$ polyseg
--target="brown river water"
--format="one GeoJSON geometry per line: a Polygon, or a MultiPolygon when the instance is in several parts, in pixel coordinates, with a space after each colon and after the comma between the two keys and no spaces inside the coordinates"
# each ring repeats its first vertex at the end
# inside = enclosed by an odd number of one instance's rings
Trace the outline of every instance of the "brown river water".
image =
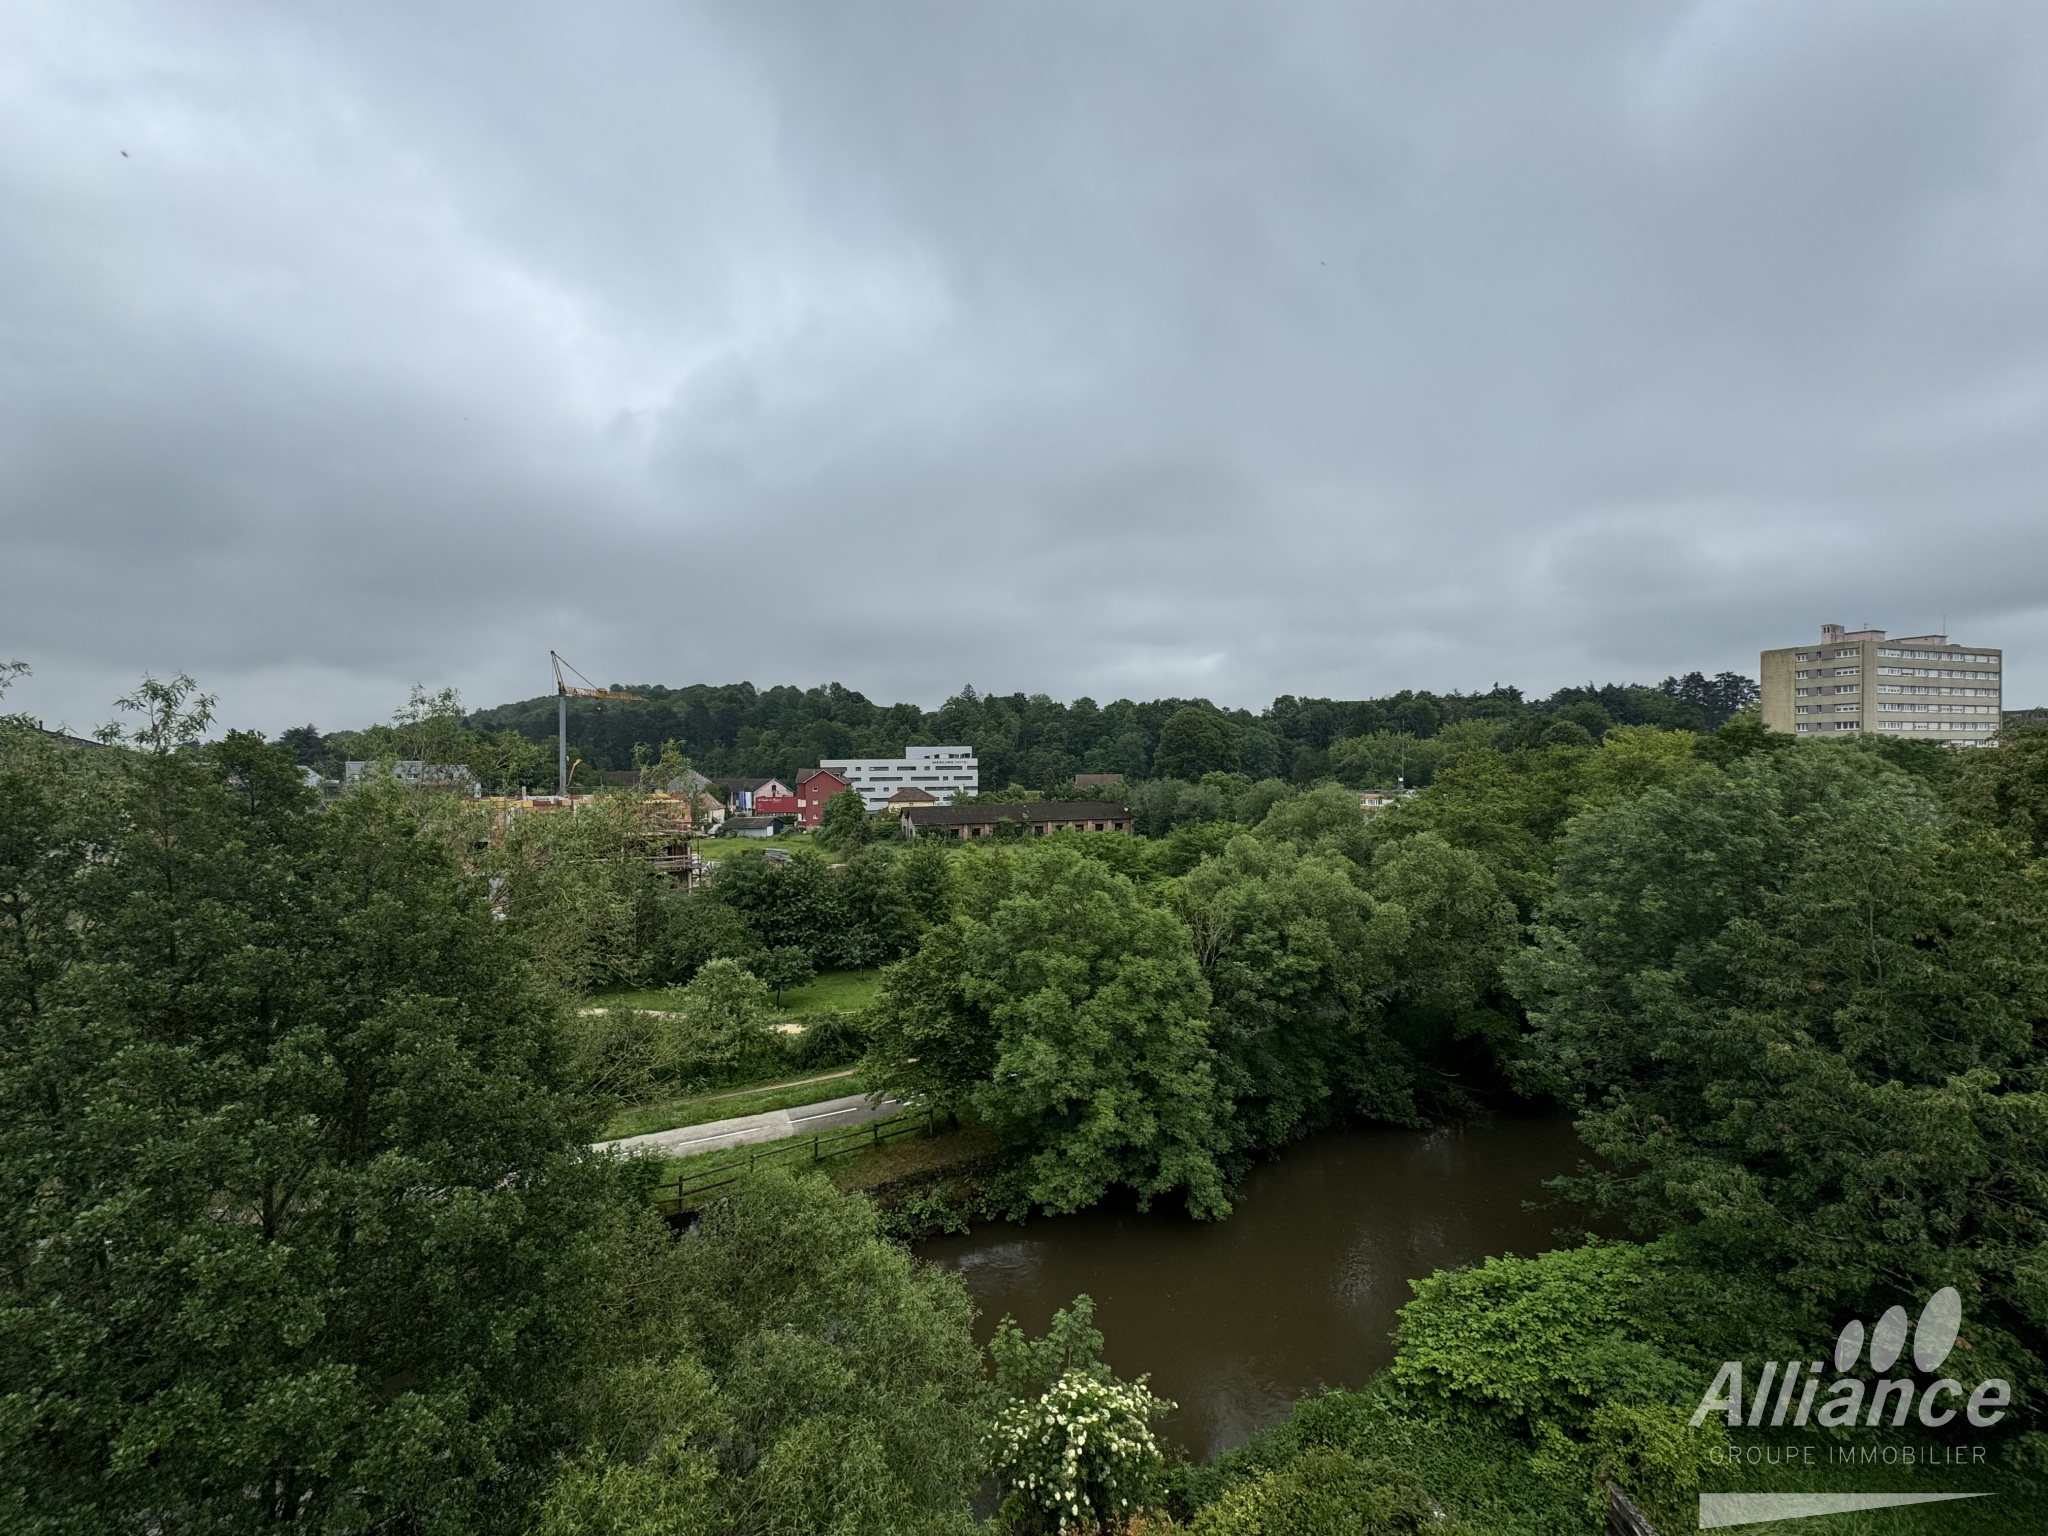
{"type": "Polygon", "coordinates": [[[1325,1133],[1297,1144],[1244,1178],[1231,1218],[1205,1224],[1176,1213],[1108,1207],[1020,1224],[994,1223],[918,1245],[920,1255],[960,1275],[979,1308],[976,1337],[985,1342],[1005,1313],[1034,1335],[1044,1332],[1053,1311],[1084,1291],[1093,1297],[1107,1358],[1124,1378],[1150,1372],[1152,1390],[1181,1405],[1161,1428],[1197,1459],[1208,1459],[1286,1416],[1292,1400],[1323,1385],[1357,1387],[1391,1360],[1396,1311],[1412,1297],[1409,1280],[1506,1252],[1527,1255],[1558,1245],[1554,1232],[1584,1224],[1584,1215],[1543,1190],[1543,1180],[1575,1169],[1584,1154],[1566,1118],[1527,1116],[1421,1131],[1374,1128],[1325,1133]]]}

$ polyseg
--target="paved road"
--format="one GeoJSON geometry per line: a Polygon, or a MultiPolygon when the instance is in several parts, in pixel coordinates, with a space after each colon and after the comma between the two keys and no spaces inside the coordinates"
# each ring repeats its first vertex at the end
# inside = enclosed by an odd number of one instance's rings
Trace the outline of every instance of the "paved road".
{"type": "Polygon", "coordinates": [[[761,1113],[629,1137],[597,1144],[600,1148],[624,1152],[655,1151],[674,1157],[843,1129],[898,1113],[905,1105],[901,1099],[889,1098],[873,1108],[865,1095],[854,1095],[794,1108],[761,1113]]]}

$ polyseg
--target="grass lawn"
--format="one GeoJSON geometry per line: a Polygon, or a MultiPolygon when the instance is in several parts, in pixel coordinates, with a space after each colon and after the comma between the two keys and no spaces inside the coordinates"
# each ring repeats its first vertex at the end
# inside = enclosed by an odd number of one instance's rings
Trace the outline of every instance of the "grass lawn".
{"type": "Polygon", "coordinates": [[[810,1104],[863,1091],[855,1068],[808,1076],[802,1080],[738,1089],[622,1109],[609,1118],[601,1133],[601,1139],[609,1140],[810,1104]]]}
{"type": "Polygon", "coordinates": [[[781,1012],[794,1017],[821,1011],[854,1011],[864,1007],[874,999],[881,982],[880,969],[862,972],[835,970],[820,972],[805,987],[786,990],[782,997],[781,1012]]]}
{"type": "Polygon", "coordinates": [[[838,856],[829,850],[817,847],[814,834],[787,831],[770,838],[734,837],[701,837],[694,840],[695,850],[708,862],[715,863],[749,850],[813,848],[830,862],[837,862],[838,856]]]}
{"type": "MultiPolygon", "coordinates": [[[[830,970],[819,973],[805,987],[788,989],[783,994],[780,1013],[795,1018],[821,1011],[852,1011],[864,1006],[872,999],[880,985],[880,970],[863,972],[830,970]]],[[[585,1006],[657,1010],[673,1006],[673,998],[668,992],[656,989],[606,991],[591,996],[585,1006]]]]}

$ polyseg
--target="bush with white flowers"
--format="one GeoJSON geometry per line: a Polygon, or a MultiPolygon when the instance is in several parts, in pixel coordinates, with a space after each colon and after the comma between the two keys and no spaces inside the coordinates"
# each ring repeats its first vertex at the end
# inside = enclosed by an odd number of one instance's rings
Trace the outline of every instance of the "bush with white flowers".
{"type": "Polygon", "coordinates": [[[989,1431],[991,1467],[1017,1501],[1038,1515],[1049,1528],[1064,1533],[1087,1527],[1104,1532],[1120,1530],[1153,1491],[1164,1461],[1149,1423],[1173,1410],[1176,1405],[1151,1393],[1142,1378],[1127,1384],[1101,1378],[1104,1374],[1076,1368],[1065,1371],[1041,1397],[1014,1400],[997,1414],[989,1431]]]}

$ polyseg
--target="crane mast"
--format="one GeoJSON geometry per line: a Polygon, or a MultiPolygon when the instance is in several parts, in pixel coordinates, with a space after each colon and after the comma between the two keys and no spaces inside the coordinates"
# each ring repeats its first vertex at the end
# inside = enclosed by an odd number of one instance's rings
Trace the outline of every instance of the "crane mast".
{"type": "Polygon", "coordinates": [[[570,696],[642,701],[644,697],[623,691],[595,687],[552,649],[550,655],[557,687],[558,705],[558,792],[565,800],[569,794],[569,769],[567,749],[567,701],[570,696]],[[564,671],[578,676],[586,686],[578,687],[567,683],[564,671]]]}

